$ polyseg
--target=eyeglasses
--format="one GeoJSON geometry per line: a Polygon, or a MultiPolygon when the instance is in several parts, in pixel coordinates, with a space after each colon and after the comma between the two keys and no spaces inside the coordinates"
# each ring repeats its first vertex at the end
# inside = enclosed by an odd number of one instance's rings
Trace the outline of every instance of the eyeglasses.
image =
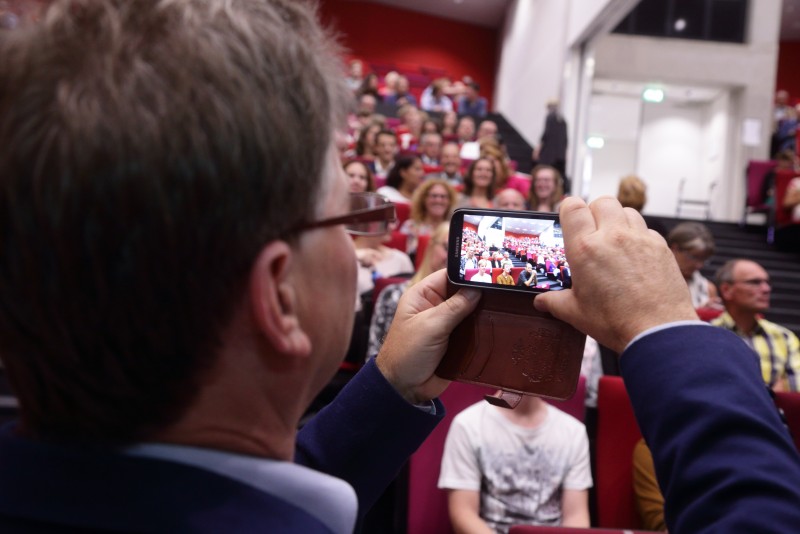
{"type": "Polygon", "coordinates": [[[443,200],[449,199],[449,195],[445,194],[428,193],[427,198],[432,199],[445,199],[443,200]]]}
{"type": "Polygon", "coordinates": [[[754,287],[759,287],[764,284],[771,286],[770,280],[763,278],[755,278],[751,279],[735,281],[730,282],[734,284],[736,283],[740,283],[748,285],[754,287]]]}
{"type": "Polygon", "coordinates": [[[343,224],[347,232],[353,235],[366,236],[373,236],[384,235],[388,230],[390,224],[396,221],[395,205],[387,201],[386,198],[376,193],[367,192],[350,193],[350,213],[343,215],[318,221],[314,221],[302,224],[293,230],[297,232],[318,228],[343,224]]]}

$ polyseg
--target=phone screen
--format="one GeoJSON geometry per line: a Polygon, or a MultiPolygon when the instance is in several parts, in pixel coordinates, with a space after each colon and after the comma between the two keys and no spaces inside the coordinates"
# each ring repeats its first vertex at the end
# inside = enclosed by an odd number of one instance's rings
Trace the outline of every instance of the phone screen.
{"type": "Polygon", "coordinates": [[[498,210],[461,209],[455,211],[451,220],[448,263],[448,276],[454,284],[530,292],[542,292],[560,290],[571,287],[571,272],[564,253],[564,241],[557,214],[498,210]]]}

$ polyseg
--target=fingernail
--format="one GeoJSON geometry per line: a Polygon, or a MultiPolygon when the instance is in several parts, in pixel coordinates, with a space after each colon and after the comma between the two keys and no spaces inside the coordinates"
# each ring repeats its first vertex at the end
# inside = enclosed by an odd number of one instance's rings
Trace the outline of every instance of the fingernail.
{"type": "Polygon", "coordinates": [[[463,296],[470,301],[476,301],[480,299],[481,294],[480,290],[467,288],[463,288],[462,291],[463,296]]]}

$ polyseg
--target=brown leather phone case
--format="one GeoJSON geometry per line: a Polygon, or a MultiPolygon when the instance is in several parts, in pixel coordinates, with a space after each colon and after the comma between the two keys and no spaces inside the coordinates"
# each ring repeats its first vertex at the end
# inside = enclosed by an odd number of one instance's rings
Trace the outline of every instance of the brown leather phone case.
{"type": "MultiPolygon", "coordinates": [[[[497,290],[485,290],[476,310],[465,319],[451,334],[447,351],[435,373],[442,378],[499,388],[503,391],[496,397],[486,397],[490,403],[514,408],[524,394],[535,395],[562,400],[569,398],[574,394],[578,381],[586,336],[570,325],[536,309],[532,305],[534,294],[497,290]]],[[[456,292],[458,287],[448,282],[448,296],[456,292]]]]}

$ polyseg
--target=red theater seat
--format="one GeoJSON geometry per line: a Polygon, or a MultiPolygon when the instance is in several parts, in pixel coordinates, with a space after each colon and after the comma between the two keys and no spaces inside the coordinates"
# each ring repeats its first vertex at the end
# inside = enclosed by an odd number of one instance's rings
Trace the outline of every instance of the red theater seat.
{"type": "Polygon", "coordinates": [[[594,483],[597,491],[598,527],[641,529],[641,522],[636,507],[632,481],[633,471],[632,464],[633,450],[641,435],[622,378],[614,376],[604,376],[600,378],[598,394],[598,413],[596,451],[597,463],[597,478],[594,483]]]}

